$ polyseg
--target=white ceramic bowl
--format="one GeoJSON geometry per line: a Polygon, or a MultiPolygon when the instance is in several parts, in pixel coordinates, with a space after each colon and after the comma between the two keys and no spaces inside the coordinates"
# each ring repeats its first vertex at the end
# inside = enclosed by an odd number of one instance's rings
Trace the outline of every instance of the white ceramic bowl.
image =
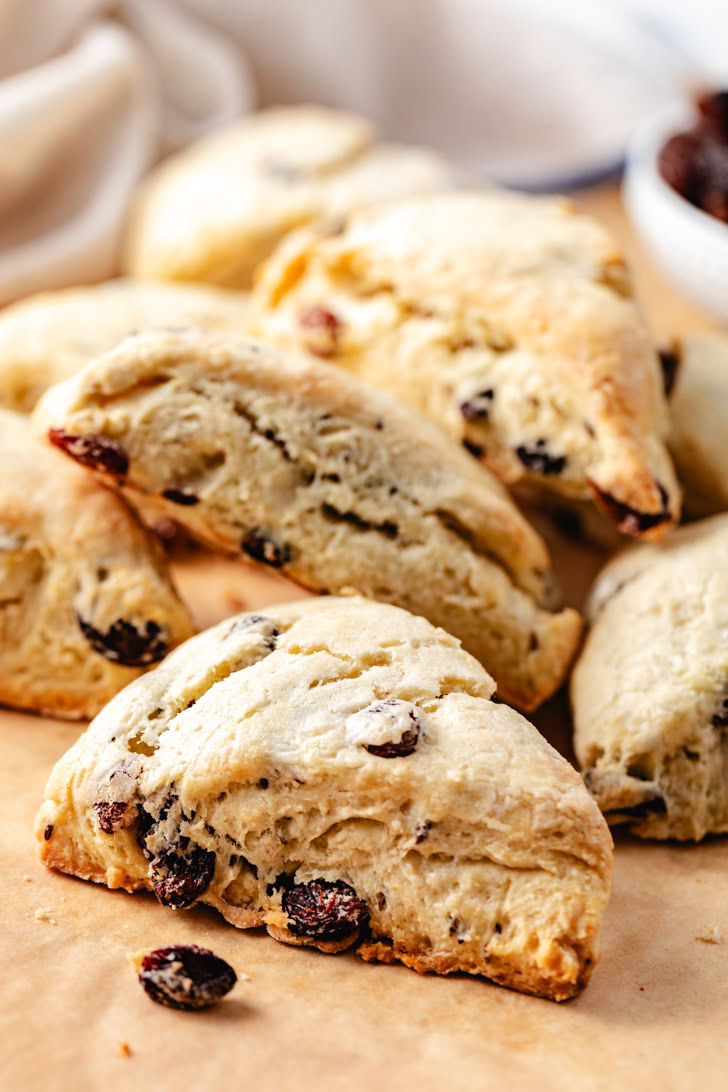
{"type": "Polygon", "coordinates": [[[702,211],[683,198],[665,182],[658,170],[658,153],[669,137],[692,126],[695,120],[695,109],[683,103],[665,108],[649,118],[634,135],[628,151],[623,187],[624,198],[632,222],[661,270],[687,295],[728,323],[728,225],[702,211]]]}

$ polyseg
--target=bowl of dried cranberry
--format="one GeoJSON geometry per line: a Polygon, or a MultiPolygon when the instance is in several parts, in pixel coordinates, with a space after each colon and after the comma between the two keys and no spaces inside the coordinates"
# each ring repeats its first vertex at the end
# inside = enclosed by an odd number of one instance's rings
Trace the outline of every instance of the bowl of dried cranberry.
{"type": "Polygon", "coordinates": [[[624,196],[630,217],[655,261],[672,281],[699,304],[728,322],[728,91],[701,95],[693,106],[683,103],[671,105],[647,120],[635,134],[628,152],[624,183],[624,196]]]}

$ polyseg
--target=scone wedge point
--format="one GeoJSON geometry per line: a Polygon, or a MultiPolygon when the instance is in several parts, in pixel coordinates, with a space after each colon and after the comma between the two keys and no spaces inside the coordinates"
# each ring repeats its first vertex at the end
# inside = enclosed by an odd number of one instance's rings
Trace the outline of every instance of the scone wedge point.
{"type": "Polygon", "coordinates": [[[660,538],[680,516],[680,490],[665,444],[670,423],[657,356],[633,294],[623,257],[600,225],[563,200],[495,191],[460,192],[414,197],[354,212],[333,230],[304,228],[284,241],[263,268],[251,298],[251,332],[330,360],[421,409],[483,460],[505,483],[529,485],[548,495],[593,501],[627,536],[660,538]]]}
{"type": "Polygon", "coordinates": [[[559,1001],[584,987],[599,954],[598,935],[610,885],[612,846],[607,826],[575,770],[514,709],[492,701],[494,682],[481,666],[448,634],[396,607],[354,597],[325,597],[300,601],[232,618],[188,641],[145,678],[130,685],[110,703],[53,770],[35,826],[42,859],[50,867],[115,888],[152,890],[163,905],[178,910],[205,903],[241,929],[264,926],[277,941],[333,952],[352,947],[366,960],[400,961],[420,972],[481,974],[501,984],[559,1001]]]}
{"type": "Polygon", "coordinates": [[[571,691],[575,728],[575,749],[588,786],[610,823],[628,824],[632,833],[644,838],[698,840],[709,833],[728,833],[728,518],[726,514],[683,526],[662,543],[631,547],[606,565],[597,579],[588,606],[591,628],[572,678],[571,691]]]}
{"type": "Polygon", "coordinates": [[[34,437],[30,419],[0,409],[0,703],[59,717],[90,718],[116,693],[193,632],[192,623],[169,578],[159,542],[138,521],[119,497],[34,437]]]}
{"type": "Polygon", "coordinates": [[[47,392],[35,415],[43,435],[119,489],[152,523],[169,516],[209,545],[276,568],[314,591],[335,593],[348,588],[421,614],[450,631],[495,675],[502,698],[529,710],[544,701],[562,683],[580,635],[580,618],[574,610],[552,610],[554,593],[546,548],[499,483],[424,417],[341,370],[251,341],[232,341],[207,332],[152,332],[127,340],[74,377],[47,392]]]}
{"type": "Polygon", "coordinates": [[[158,282],[120,278],[92,286],[41,292],[3,309],[0,315],[0,405],[19,412],[30,412],[45,389],[75,373],[95,357],[112,348],[127,335],[151,328],[193,326],[242,333],[246,326],[246,297],[243,293],[223,290],[204,285],[165,284],[158,282]]]}

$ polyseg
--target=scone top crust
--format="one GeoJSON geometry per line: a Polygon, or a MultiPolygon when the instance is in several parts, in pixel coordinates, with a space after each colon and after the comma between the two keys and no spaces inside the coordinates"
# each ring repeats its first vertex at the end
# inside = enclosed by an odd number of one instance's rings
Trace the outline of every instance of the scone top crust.
{"type": "Polygon", "coordinates": [[[133,274],[168,279],[206,281],[232,287],[249,288],[254,270],[287,231],[320,218],[334,218],[369,202],[449,187],[452,183],[452,169],[435,153],[427,149],[377,143],[373,125],[357,115],[313,105],[267,109],[251,115],[220,132],[208,136],[166,161],[143,185],[134,209],[127,241],[127,267],[133,274]]]}
{"type": "Polygon", "coordinates": [[[611,822],[629,822],[633,831],[645,837],[699,839],[709,832],[728,831],[728,795],[726,791],[726,728],[728,721],[728,514],[678,528],[662,543],[630,547],[605,566],[595,584],[587,606],[591,629],[572,677],[571,691],[575,723],[575,750],[587,782],[611,822]]]}
{"type": "Polygon", "coordinates": [[[512,709],[490,701],[494,681],[449,635],[397,608],[360,599],[327,597],[275,607],[227,621],[184,644],[140,684],[134,684],[108,706],[54,770],[36,826],[45,863],[114,886],[154,888],[160,900],[174,906],[179,890],[167,883],[171,847],[180,847],[206,874],[194,894],[243,927],[266,923],[278,939],[291,939],[281,907],[282,876],[294,875],[296,885],[317,879],[349,885],[366,904],[371,926],[365,957],[382,956],[388,936],[391,954],[423,970],[471,970],[546,996],[568,997],[584,983],[596,956],[598,927],[609,886],[612,845],[605,823],[574,770],[512,709]]]}
{"type": "Polygon", "coordinates": [[[495,192],[457,192],[414,197],[351,213],[338,233],[300,231],[284,242],[263,270],[252,299],[251,324],[253,331],[322,354],[414,403],[481,455],[505,482],[526,478],[576,498],[592,498],[629,534],[658,538],[679,515],[679,489],[665,445],[668,417],[657,358],[634,300],[624,260],[605,231],[564,200],[495,192]],[[314,309],[327,313],[334,337],[312,328],[314,309]]]}
{"type": "Polygon", "coordinates": [[[4,607],[0,613],[0,702],[67,717],[90,717],[123,686],[193,632],[192,624],[170,581],[160,543],[141,526],[121,500],[81,470],[35,439],[29,419],[0,409],[0,582],[4,607]]]}
{"type": "Polygon", "coordinates": [[[92,286],[39,293],[3,309],[0,315],[0,405],[19,412],[30,412],[45,389],[73,374],[95,357],[109,350],[130,334],[150,328],[190,325],[242,333],[246,322],[246,298],[243,294],[203,285],[167,284],[159,282],[120,278],[92,286]]]}

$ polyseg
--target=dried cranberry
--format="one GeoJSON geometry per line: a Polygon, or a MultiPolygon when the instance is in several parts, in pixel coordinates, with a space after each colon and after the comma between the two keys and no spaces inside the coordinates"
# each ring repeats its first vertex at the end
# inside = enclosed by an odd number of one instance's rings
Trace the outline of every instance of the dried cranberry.
{"type": "Polygon", "coordinates": [[[698,162],[700,147],[700,139],[694,133],[680,133],[670,138],[661,149],[658,158],[658,165],[660,173],[667,183],[680,194],[688,199],[697,203],[697,196],[700,177],[698,162]]]}
{"type": "Polygon", "coordinates": [[[94,649],[109,660],[128,666],[144,666],[161,660],[167,652],[168,644],[166,631],[155,622],[149,621],[144,623],[143,629],[138,629],[132,624],[122,619],[115,621],[107,632],[102,633],[78,615],[78,623],[85,638],[94,649]]]}
{"type": "Polygon", "coordinates": [[[660,524],[671,520],[671,514],[668,507],[668,496],[666,491],[660,483],[656,484],[664,507],[657,513],[642,513],[631,507],[617,500],[612,495],[598,487],[592,480],[587,478],[587,482],[594,495],[595,502],[599,505],[608,517],[614,521],[620,531],[631,536],[636,537],[660,524]]]}
{"type": "Polygon", "coordinates": [[[460,413],[464,419],[470,421],[487,418],[489,413],[494,396],[494,391],[491,389],[487,389],[472,396],[460,405],[460,413]]]}
{"type": "Polygon", "coordinates": [[[618,816],[630,819],[637,819],[646,818],[652,815],[659,814],[665,814],[667,810],[666,802],[662,796],[656,794],[655,796],[636,805],[622,808],[615,808],[605,812],[606,816],[616,817],[618,816]]]}
{"type": "Polygon", "coordinates": [[[666,397],[670,396],[674,388],[680,362],[678,354],[672,350],[659,350],[659,357],[663,378],[663,384],[666,397]]]}
{"type": "Polygon", "coordinates": [[[153,950],[143,957],[139,973],[139,980],[148,996],[156,1002],[176,1009],[189,1010],[201,1009],[217,1002],[231,990],[237,981],[236,973],[229,964],[209,950],[195,945],[180,945],[153,950]]]}
{"type": "Polygon", "coordinates": [[[159,902],[174,909],[185,909],[197,901],[207,889],[214,875],[216,858],[214,853],[194,844],[180,851],[173,850],[152,856],[150,867],[150,874],[152,881],[152,888],[159,902]]]}
{"type": "Polygon", "coordinates": [[[721,140],[728,141],[728,90],[715,93],[706,93],[698,97],[696,104],[704,126],[714,131],[716,136],[721,140]]]}
{"type": "Polygon", "coordinates": [[[545,449],[545,440],[539,439],[534,446],[522,445],[516,449],[516,454],[523,465],[531,471],[545,475],[559,475],[563,470],[567,461],[565,456],[552,456],[545,449]]]}
{"type": "Polygon", "coordinates": [[[363,746],[366,751],[374,756],[389,759],[409,756],[415,751],[421,736],[427,726],[427,716],[414,704],[394,697],[380,702],[375,702],[348,717],[346,723],[346,738],[348,743],[363,746]]]}
{"type": "Polygon", "coordinates": [[[267,533],[259,529],[252,529],[244,538],[241,545],[244,552],[254,559],[275,568],[279,568],[285,565],[290,559],[290,550],[286,544],[279,544],[267,533]]]}
{"type": "Polygon", "coordinates": [[[122,478],[127,474],[129,463],[128,457],[122,446],[116,441],[102,435],[91,434],[73,435],[61,429],[50,429],[48,435],[50,441],[82,465],[103,473],[122,478]]]}
{"type": "Polygon", "coordinates": [[[280,633],[273,620],[263,615],[253,614],[236,620],[227,632],[225,638],[229,637],[233,634],[248,631],[257,631],[264,638],[268,647],[272,651],[276,646],[277,639],[280,633]]]}
{"type": "Polygon", "coordinates": [[[315,879],[306,883],[296,884],[284,890],[282,898],[283,911],[288,915],[288,929],[296,936],[314,937],[321,940],[334,940],[341,939],[362,926],[369,916],[366,905],[357,895],[353,888],[342,881],[329,881],[322,879],[315,879]]]}
{"type": "Polygon", "coordinates": [[[712,722],[713,726],[720,727],[728,726],[728,698],[723,700],[719,709],[712,717],[712,722]]]}
{"type": "Polygon", "coordinates": [[[96,812],[98,824],[101,830],[107,834],[113,834],[122,824],[129,804],[122,802],[98,802],[93,804],[93,807],[96,812]]]}
{"type": "Polygon", "coordinates": [[[338,349],[338,342],[341,324],[337,317],[330,311],[320,306],[313,306],[302,313],[299,317],[299,322],[302,328],[307,331],[306,344],[307,349],[314,355],[325,358],[335,355],[338,349]]]}
{"type": "Polygon", "coordinates": [[[182,506],[192,506],[199,503],[199,497],[191,493],[186,493],[176,489],[171,488],[163,490],[162,496],[167,499],[172,502],[182,506]]]}

